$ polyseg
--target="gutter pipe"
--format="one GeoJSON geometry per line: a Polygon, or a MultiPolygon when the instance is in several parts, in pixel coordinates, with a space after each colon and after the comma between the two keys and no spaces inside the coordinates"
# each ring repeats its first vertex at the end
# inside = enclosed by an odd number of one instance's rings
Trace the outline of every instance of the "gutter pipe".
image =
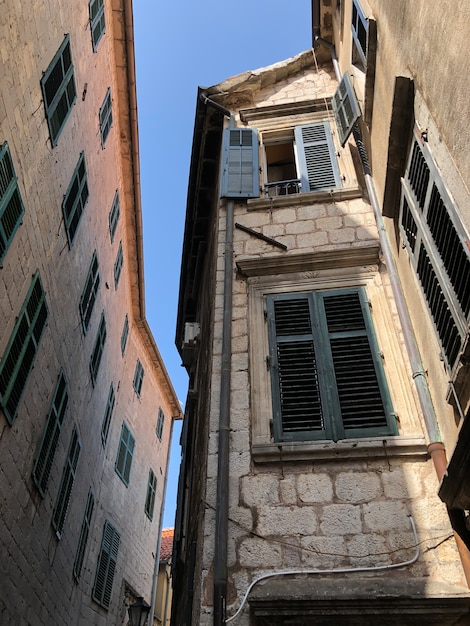
{"type": "MultiPolygon", "coordinates": [[[[234,200],[226,200],[226,226],[224,250],[224,280],[221,370],[219,417],[218,458],[215,517],[214,581],[213,588],[214,626],[224,626],[226,622],[227,572],[229,492],[229,458],[231,365],[232,307],[234,207],[234,200]]],[[[230,111],[201,93],[200,98],[203,103],[216,109],[232,121],[233,117],[230,111]]]]}
{"type": "Polygon", "coordinates": [[[214,570],[214,626],[223,626],[226,622],[227,570],[228,533],[229,449],[230,423],[231,353],[232,311],[233,267],[232,259],[233,255],[233,227],[234,201],[229,199],[226,203],[226,224],[224,274],[223,324],[222,339],[219,428],[217,488],[216,501],[214,570]]]}

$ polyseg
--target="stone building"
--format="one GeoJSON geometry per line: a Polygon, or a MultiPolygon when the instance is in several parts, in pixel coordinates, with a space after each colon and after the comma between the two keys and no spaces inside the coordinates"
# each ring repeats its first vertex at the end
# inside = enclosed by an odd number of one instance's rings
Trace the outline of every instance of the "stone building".
{"type": "Polygon", "coordinates": [[[158,572],[157,546],[161,530],[160,513],[173,419],[181,417],[179,403],[145,317],[142,238],[132,12],[131,0],[46,1],[29,4],[0,0],[0,484],[0,621],[2,625],[55,626],[128,624],[127,605],[141,595],[149,602],[154,579],[158,572]]]}
{"type": "Polygon", "coordinates": [[[466,349],[469,307],[469,170],[464,147],[469,142],[467,89],[459,69],[469,41],[470,9],[443,4],[438,12],[424,0],[389,3],[353,0],[312,1],[313,49],[275,65],[234,77],[198,93],[189,184],[176,340],[190,377],[183,436],[183,453],[175,534],[173,623],[178,624],[332,624],[470,624],[466,473],[465,416],[469,405],[466,349]]]}

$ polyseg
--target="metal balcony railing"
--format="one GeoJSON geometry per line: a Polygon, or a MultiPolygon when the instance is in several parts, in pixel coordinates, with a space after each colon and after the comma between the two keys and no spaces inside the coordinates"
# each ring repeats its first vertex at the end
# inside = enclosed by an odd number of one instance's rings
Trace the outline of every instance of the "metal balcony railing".
{"type": "Polygon", "coordinates": [[[300,193],[301,189],[301,179],[292,179],[290,180],[278,181],[267,183],[265,184],[264,193],[265,197],[275,197],[287,195],[300,193]]]}

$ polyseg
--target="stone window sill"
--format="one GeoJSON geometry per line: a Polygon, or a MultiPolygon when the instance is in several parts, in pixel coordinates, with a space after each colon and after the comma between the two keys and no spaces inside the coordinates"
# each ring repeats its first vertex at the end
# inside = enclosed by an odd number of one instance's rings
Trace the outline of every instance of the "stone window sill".
{"type": "Polygon", "coordinates": [[[269,443],[252,443],[252,455],[255,462],[292,461],[350,459],[373,458],[386,458],[394,456],[428,456],[426,443],[423,436],[392,436],[388,437],[347,439],[336,442],[330,440],[269,443]]]}
{"type": "Polygon", "coordinates": [[[326,191],[292,194],[281,196],[251,199],[247,200],[247,210],[252,210],[271,209],[305,205],[346,201],[362,197],[362,191],[360,187],[352,187],[350,188],[343,188],[326,191]]]}

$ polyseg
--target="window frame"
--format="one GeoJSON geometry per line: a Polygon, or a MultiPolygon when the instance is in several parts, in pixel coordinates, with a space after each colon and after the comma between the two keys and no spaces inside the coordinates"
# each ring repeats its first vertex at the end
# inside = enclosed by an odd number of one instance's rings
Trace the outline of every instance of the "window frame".
{"type": "Polygon", "coordinates": [[[3,267],[3,262],[7,254],[8,250],[23,219],[25,210],[9,147],[8,143],[6,140],[0,148],[0,268],[3,267]]]}
{"type": "Polygon", "coordinates": [[[85,154],[83,150],[80,155],[69,184],[62,203],[62,209],[69,248],[72,248],[79,226],[84,211],[89,198],[88,180],[86,167],[85,154]],[[68,204],[71,199],[71,205],[68,204]]]}
{"type": "Polygon", "coordinates": [[[21,309],[16,320],[14,327],[0,363],[0,407],[11,427],[17,416],[19,406],[35,361],[48,319],[48,311],[45,292],[42,285],[39,269],[34,275],[21,309]],[[18,381],[21,388],[17,389],[18,381]],[[35,308],[32,312],[31,304],[35,308]]]}
{"type": "Polygon", "coordinates": [[[97,296],[100,285],[100,275],[99,264],[96,249],[92,256],[92,257],[79,304],[80,315],[82,322],[82,328],[84,335],[86,335],[90,322],[94,307],[96,303],[97,296]]]}
{"type": "Polygon", "coordinates": [[[400,343],[396,321],[391,313],[386,289],[378,269],[379,246],[350,250],[348,267],[344,267],[344,251],[339,250],[328,254],[300,254],[288,257],[282,257],[239,260],[237,264],[238,271],[247,279],[249,339],[251,436],[251,452],[254,462],[261,463],[283,460],[290,461],[400,457],[409,455],[425,458],[427,454],[426,442],[419,417],[420,413],[409,374],[409,363],[400,343]],[[266,296],[272,294],[305,292],[349,287],[364,287],[371,304],[371,311],[378,342],[384,354],[383,364],[393,406],[397,416],[398,435],[344,439],[335,442],[331,440],[310,440],[306,441],[274,442],[273,433],[273,414],[270,373],[268,367],[269,347],[266,312],[266,296]]]}
{"type": "Polygon", "coordinates": [[[111,91],[109,86],[99,112],[99,121],[100,127],[101,145],[104,150],[106,141],[109,135],[110,131],[112,127],[113,120],[112,113],[112,104],[111,91]]]}
{"type": "Polygon", "coordinates": [[[157,478],[155,474],[151,468],[149,471],[149,476],[147,486],[147,490],[144,510],[146,515],[151,522],[153,519],[154,509],[156,497],[157,478]]]}
{"type": "Polygon", "coordinates": [[[101,39],[104,35],[106,31],[106,25],[104,7],[104,0],[90,0],[89,5],[89,14],[92,43],[93,52],[97,52],[98,45],[101,39]],[[94,5],[98,6],[97,12],[93,16],[94,5]],[[98,33],[97,38],[94,34],[98,33]]]}
{"type": "Polygon", "coordinates": [[[320,120],[293,125],[283,130],[272,131],[268,130],[260,132],[263,150],[264,167],[263,172],[263,189],[264,197],[268,198],[289,195],[326,192],[332,190],[337,191],[343,187],[343,181],[337,157],[337,153],[329,120],[320,120]],[[297,175],[295,179],[272,181],[268,180],[269,163],[266,149],[277,144],[292,145],[293,157],[292,164],[295,168],[297,175]],[[317,162],[322,159],[322,167],[313,169],[313,164],[317,162]],[[269,192],[274,189],[274,195],[269,192]]]}
{"type": "Polygon", "coordinates": [[[122,423],[121,433],[115,463],[115,470],[125,486],[128,487],[129,485],[135,446],[135,439],[130,429],[125,422],[122,423]]]}
{"type": "Polygon", "coordinates": [[[41,79],[41,86],[46,116],[52,147],[54,147],[58,144],[58,140],[76,101],[77,95],[75,82],[70,40],[70,35],[67,34],[41,79]],[[50,77],[60,65],[62,79],[49,103],[47,83],[50,77]],[[54,116],[63,102],[63,97],[67,107],[67,111],[64,117],[57,127],[55,125],[54,116]],[[70,65],[65,69],[65,52],[67,48],[69,51],[70,65]]]}
{"type": "Polygon", "coordinates": [[[68,385],[63,371],[61,368],[55,388],[49,412],[44,426],[42,435],[35,455],[32,473],[33,481],[39,492],[42,498],[44,498],[48,485],[51,472],[58,446],[67,410],[69,397],[68,392],[68,385]]]}
{"type": "MultiPolygon", "coordinates": [[[[445,217],[448,221],[446,232],[452,236],[455,243],[459,242],[460,263],[466,263],[470,269],[470,251],[468,245],[470,238],[459,216],[459,210],[446,188],[444,180],[428,146],[421,136],[420,130],[416,128],[409,151],[405,173],[401,183],[400,211],[398,220],[401,237],[409,256],[411,266],[416,277],[439,344],[441,348],[441,355],[449,371],[452,372],[458,365],[458,356],[464,347],[468,331],[468,322],[470,318],[470,297],[468,288],[460,295],[465,302],[460,302],[456,289],[452,282],[451,269],[442,256],[428,220],[432,206],[440,201],[446,212],[439,220],[440,226],[445,217]],[[427,288],[424,284],[423,280],[429,283],[427,288]]],[[[458,262],[455,258],[456,246],[452,246],[454,251],[453,261],[458,262]]],[[[462,276],[469,273],[461,271],[462,276]]]]}

